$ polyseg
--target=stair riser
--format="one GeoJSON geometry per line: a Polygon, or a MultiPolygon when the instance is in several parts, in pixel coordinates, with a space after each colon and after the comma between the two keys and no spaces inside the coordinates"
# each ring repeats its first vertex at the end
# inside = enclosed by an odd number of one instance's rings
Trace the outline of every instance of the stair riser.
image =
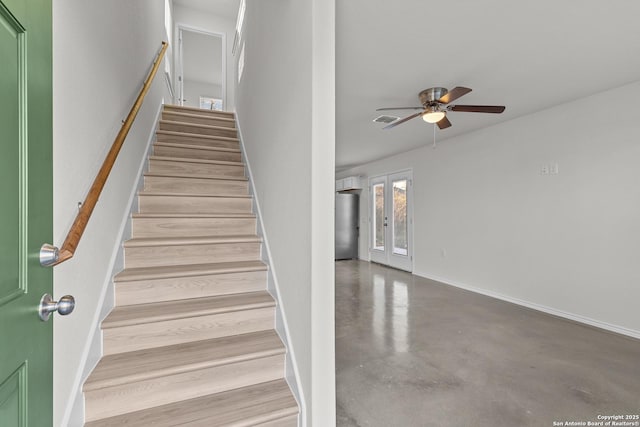
{"type": "Polygon", "coordinates": [[[165,104],[162,112],[174,112],[203,115],[215,117],[229,118],[233,119],[235,117],[233,113],[221,111],[200,109],[195,110],[191,109],[185,109],[175,105],[165,104]]]}
{"type": "Polygon", "coordinates": [[[168,122],[161,121],[159,125],[160,130],[170,131],[213,136],[220,136],[224,137],[237,138],[237,132],[235,128],[213,127],[214,128],[197,125],[191,125],[186,123],[168,122]]]}
{"type": "Polygon", "coordinates": [[[204,150],[193,148],[187,148],[167,146],[158,145],[154,145],[153,151],[156,156],[188,158],[210,160],[232,161],[237,162],[241,161],[241,154],[238,152],[230,152],[220,151],[204,150]]]}
{"type": "Polygon", "coordinates": [[[218,117],[214,116],[194,115],[187,113],[188,115],[165,111],[162,114],[162,120],[196,124],[200,124],[212,126],[227,127],[235,129],[235,120],[230,120],[227,118],[218,117]]]}
{"type": "Polygon", "coordinates": [[[193,398],[212,393],[216,393],[282,378],[284,369],[284,354],[266,357],[178,374],[87,392],[85,394],[86,421],[93,421],[98,419],[117,415],[193,398]]]}
{"type": "Polygon", "coordinates": [[[152,159],[149,163],[149,171],[153,173],[173,173],[196,174],[206,174],[214,176],[245,177],[244,166],[236,165],[224,165],[201,163],[194,163],[178,161],[165,161],[152,159]]]}
{"type": "Polygon", "coordinates": [[[121,306],[150,303],[225,295],[247,292],[254,292],[264,290],[267,278],[267,271],[253,271],[247,272],[216,274],[201,276],[160,279],[118,283],[115,284],[116,306],[121,306]]]}
{"type": "Polygon", "coordinates": [[[167,176],[145,176],[144,181],[144,189],[150,191],[161,192],[197,194],[216,195],[249,195],[248,181],[244,180],[204,179],[200,178],[187,178],[167,176]]]}
{"type": "Polygon", "coordinates": [[[132,223],[132,234],[133,238],[147,237],[184,237],[224,235],[251,235],[256,233],[256,218],[196,218],[133,218],[132,223]]]}
{"type": "Polygon", "coordinates": [[[250,213],[252,209],[252,204],[251,199],[245,198],[205,197],[189,196],[159,196],[139,195],[140,213],[250,213]]]}
{"type": "Polygon", "coordinates": [[[193,244],[183,245],[140,247],[131,247],[125,248],[125,268],[152,267],[174,265],[181,265],[202,264],[216,262],[226,262],[260,260],[260,242],[255,242],[243,243],[193,244]]]}
{"type": "Polygon", "coordinates": [[[201,316],[112,328],[103,329],[103,349],[104,355],[120,353],[208,339],[273,329],[275,311],[273,307],[261,308],[201,316]]]}
{"type": "Polygon", "coordinates": [[[219,138],[200,138],[184,134],[175,135],[171,134],[157,133],[157,141],[162,142],[178,144],[197,145],[206,147],[239,149],[240,146],[238,140],[227,140],[220,137],[219,138]]]}

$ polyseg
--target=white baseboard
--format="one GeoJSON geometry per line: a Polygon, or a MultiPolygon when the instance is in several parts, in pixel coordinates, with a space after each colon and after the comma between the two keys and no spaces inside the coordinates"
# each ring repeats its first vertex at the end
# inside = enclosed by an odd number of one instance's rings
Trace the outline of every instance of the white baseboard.
{"type": "Polygon", "coordinates": [[[640,331],[635,330],[612,324],[561,310],[501,294],[496,292],[480,288],[445,278],[423,273],[414,272],[415,275],[421,277],[439,282],[448,285],[491,297],[542,312],[605,330],[637,339],[640,339],[640,331]]]}

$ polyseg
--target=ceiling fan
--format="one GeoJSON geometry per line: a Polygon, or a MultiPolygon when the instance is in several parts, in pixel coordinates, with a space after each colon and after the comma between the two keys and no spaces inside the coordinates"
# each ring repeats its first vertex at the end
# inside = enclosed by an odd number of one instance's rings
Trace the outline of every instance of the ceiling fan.
{"type": "Polygon", "coordinates": [[[469,112],[492,113],[499,114],[505,110],[505,106],[464,105],[447,105],[473,90],[465,87],[454,87],[450,92],[445,88],[439,87],[435,87],[424,90],[418,94],[422,107],[406,107],[380,108],[375,111],[402,110],[408,110],[412,109],[420,111],[400,119],[396,120],[382,129],[390,129],[417,117],[422,116],[425,121],[429,123],[435,123],[441,130],[450,127],[451,123],[445,114],[450,111],[457,112],[469,112]]]}

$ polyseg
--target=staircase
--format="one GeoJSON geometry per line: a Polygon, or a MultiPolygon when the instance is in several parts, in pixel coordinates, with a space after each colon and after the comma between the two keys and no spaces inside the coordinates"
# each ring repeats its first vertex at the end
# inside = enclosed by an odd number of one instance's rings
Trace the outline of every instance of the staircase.
{"type": "Polygon", "coordinates": [[[144,182],[144,190],[139,193],[139,212],[132,217],[132,238],[124,243],[125,269],[115,276],[115,307],[102,323],[103,356],[83,386],[85,398],[85,426],[245,426],[280,427],[297,425],[298,407],[284,378],[285,348],[275,331],[275,302],[266,290],[267,266],[260,260],[261,240],[256,233],[256,222],[240,152],[233,114],[165,105],[144,182]]]}

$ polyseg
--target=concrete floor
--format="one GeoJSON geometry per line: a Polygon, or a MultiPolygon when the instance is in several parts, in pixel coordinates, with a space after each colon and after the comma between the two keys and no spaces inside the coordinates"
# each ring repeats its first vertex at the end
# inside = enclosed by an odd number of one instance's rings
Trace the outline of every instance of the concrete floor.
{"type": "Polygon", "coordinates": [[[336,265],[336,339],[337,425],[342,427],[363,426],[397,427],[428,426],[476,426],[480,427],[521,426],[554,426],[553,422],[578,421],[598,421],[598,415],[640,415],[640,341],[583,325],[370,263],[359,261],[338,261],[336,265]]]}

